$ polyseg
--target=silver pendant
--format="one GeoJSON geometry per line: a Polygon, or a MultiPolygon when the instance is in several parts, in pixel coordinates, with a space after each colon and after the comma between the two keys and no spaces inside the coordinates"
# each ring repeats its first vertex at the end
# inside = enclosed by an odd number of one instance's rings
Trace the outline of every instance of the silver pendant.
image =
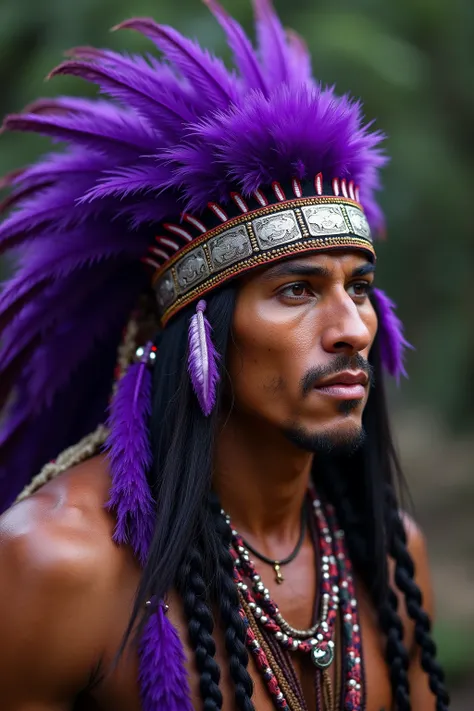
{"type": "Polygon", "coordinates": [[[311,652],[311,659],[314,665],[321,669],[324,669],[330,666],[333,661],[334,657],[334,653],[333,648],[326,645],[322,646],[316,645],[311,652]]]}

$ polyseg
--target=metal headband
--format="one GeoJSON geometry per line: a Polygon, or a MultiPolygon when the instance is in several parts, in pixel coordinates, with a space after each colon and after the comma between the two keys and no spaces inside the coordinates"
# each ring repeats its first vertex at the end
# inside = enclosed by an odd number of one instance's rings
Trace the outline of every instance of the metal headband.
{"type": "Polygon", "coordinates": [[[155,274],[153,283],[163,325],[184,306],[233,277],[237,276],[250,269],[296,254],[329,249],[352,248],[361,249],[375,256],[370,229],[361,205],[353,200],[345,197],[313,196],[289,200],[259,208],[231,219],[206,232],[178,251],[155,274]]]}

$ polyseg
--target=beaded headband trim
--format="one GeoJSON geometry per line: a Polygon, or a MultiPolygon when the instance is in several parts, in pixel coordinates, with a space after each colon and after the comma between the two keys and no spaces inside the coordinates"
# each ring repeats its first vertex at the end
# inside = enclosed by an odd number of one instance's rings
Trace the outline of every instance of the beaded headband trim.
{"type": "MultiPolygon", "coordinates": [[[[218,286],[228,279],[239,275],[250,269],[289,256],[305,252],[352,247],[366,251],[373,257],[375,253],[369,226],[361,205],[352,199],[341,196],[313,196],[281,201],[276,204],[266,205],[228,220],[226,213],[222,212],[222,223],[202,234],[180,249],[154,272],[153,283],[163,326],[173,316],[186,305],[218,286]]],[[[150,265],[158,266],[153,258],[160,250],[152,246],[146,259],[150,265]]]]}

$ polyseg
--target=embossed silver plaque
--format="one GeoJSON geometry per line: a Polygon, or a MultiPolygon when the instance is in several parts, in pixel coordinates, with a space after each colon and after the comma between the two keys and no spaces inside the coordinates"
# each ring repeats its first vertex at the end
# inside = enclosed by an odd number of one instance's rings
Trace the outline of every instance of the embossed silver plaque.
{"type": "Polygon", "coordinates": [[[178,284],[180,292],[185,292],[199,283],[209,275],[209,271],[204,252],[202,247],[198,247],[182,258],[176,265],[176,271],[178,284]]]}
{"type": "Polygon", "coordinates": [[[291,210],[287,210],[255,219],[251,222],[260,248],[264,250],[279,246],[293,241],[302,238],[302,234],[296,218],[295,213],[291,210]]]}
{"type": "Polygon", "coordinates": [[[246,226],[243,224],[230,229],[219,235],[211,239],[208,244],[212,263],[214,269],[224,268],[233,264],[246,257],[251,255],[252,251],[251,243],[247,231],[246,226]]]}
{"type": "Polygon", "coordinates": [[[354,233],[366,239],[372,240],[370,228],[366,217],[362,211],[355,207],[351,206],[347,206],[346,210],[353,228],[354,233]]]}
{"type": "Polygon", "coordinates": [[[329,236],[347,234],[348,230],[341,207],[338,205],[329,205],[323,204],[321,205],[309,206],[301,208],[311,236],[323,238],[329,236]]]}
{"type": "Polygon", "coordinates": [[[156,286],[156,297],[160,309],[164,310],[173,303],[176,297],[176,291],[174,281],[171,272],[166,272],[156,286]]]}

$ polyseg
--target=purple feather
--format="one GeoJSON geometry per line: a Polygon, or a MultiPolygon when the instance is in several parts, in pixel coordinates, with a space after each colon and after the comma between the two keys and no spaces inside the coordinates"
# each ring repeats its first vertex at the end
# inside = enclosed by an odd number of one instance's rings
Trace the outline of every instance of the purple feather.
{"type": "Polygon", "coordinates": [[[125,113],[120,114],[117,107],[113,120],[104,120],[101,115],[76,114],[53,116],[49,115],[23,114],[8,116],[4,122],[4,129],[13,131],[32,132],[51,137],[60,141],[68,141],[84,146],[93,150],[106,150],[110,155],[113,151],[122,157],[124,152],[130,156],[152,151],[156,145],[157,138],[156,133],[145,124],[138,116],[125,113]]]}
{"type": "Polygon", "coordinates": [[[301,83],[308,83],[313,86],[316,86],[312,76],[311,57],[307,46],[304,40],[298,33],[293,30],[287,30],[286,36],[287,40],[288,64],[289,73],[294,84],[301,83]]]}
{"type": "Polygon", "coordinates": [[[53,71],[52,76],[61,75],[69,75],[76,76],[98,85],[102,91],[126,106],[133,101],[136,111],[142,114],[147,119],[161,122],[161,133],[166,126],[171,138],[180,134],[180,124],[195,120],[195,115],[183,100],[182,94],[172,93],[164,87],[160,87],[155,77],[153,81],[148,74],[144,76],[130,70],[126,74],[122,68],[116,69],[106,65],[102,66],[86,62],[70,61],[62,64],[53,71]]]}
{"type": "Polygon", "coordinates": [[[219,357],[211,338],[211,325],[204,315],[207,303],[201,299],[196,306],[196,312],[190,320],[188,332],[188,370],[193,387],[204,415],[209,416],[215,406],[217,385],[220,379],[217,362],[219,357]]]}
{"type": "Polygon", "coordinates": [[[229,46],[232,50],[235,64],[239,70],[241,75],[248,89],[259,89],[263,94],[268,95],[267,86],[263,72],[251,43],[240,24],[229,15],[216,0],[203,0],[214,15],[226,34],[229,46]]]}
{"type": "Polygon", "coordinates": [[[277,86],[281,83],[287,82],[290,78],[289,74],[287,46],[286,41],[286,35],[279,19],[274,10],[271,0],[253,0],[254,10],[256,21],[257,34],[260,56],[264,71],[269,83],[272,88],[277,86]]]}
{"type": "Polygon", "coordinates": [[[188,678],[185,666],[185,657],[183,647],[176,630],[165,614],[161,603],[157,611],[151,615],[146,624],[141,638],[139,650],[140,662],[140,670],[139,677],[143,707],[143,711],[192,711],[188,678]]]}
{"type": "Polygon", "coordinates": [[[405,352],[407,348],[412,349],[413,347],[405,338],[403,334],[403,327],[402,323],[395,313],[396,305],[381,289],[374,289],[374,294],[377,302],[378,310],[378,330],[382,362],[386,369],[398,382],[401,376],[408,377],[404,366],[405,352]]]}
{"type": "Polygon", "coordinates": [[[117,520],[113,540],[120,545],[129,543],[141,564],[145,565],[154,528],[154,503],[147,480],[147,475],[152,463],[152,456],[148,424],[151,411],[152,393],[152,376],[147,363],[150,346],[148,346],[142,361],[131,365],[120,382],[111,404],[108,422],[110,433],[106,444],[110,465],[112,484],[107,508],[115,513],[117,520]]]}
{"type": "Polygon", "coordinates": [[[149,193],[153,193],[154,200],[159,200],[156,195],[163,180],[169,178],[169,170],[156,164],[156,162],[147,164],[143,161],[141,165],[137,166],[126,167],[109,171],[92,187],[86,192],[79,202],[82,203],[106,197],[117,197],[121,198],[141,192],[149,193]]]}
{"type": "Polygon", "coordinates": [[[67,277],[71,273],[86,266],[115,257],[125,256],[139,260],[146,249],[147,243],[143,240],[124,240],[119,230],[114,226],[110,226],[105,236],[103,230],[95,226],[86,235],[80,230],[70,233],[67,240],[58,241],[56,237],[46,238],[39,244],[34,243],[22,257],[20,261],[25,264],[7,284],[0,296],[0,330],[31,300],[36,299],[46,283],[67,277]]]}
{"type": "MultiPolygon", "coordinates": [[[[94,430],[98,423],[104,422],[116,355],[118,334],[113,334],[111,340],[100,343],[100,351],[91,352],[89,360],[83,363],[68,386],[59,392],[51,405],[36,416],[31,415],[31,402],[27,393],[27,376],[23,383],[18,383],[19,395],[16,409],[11,415],[19,424],[17,431],[11,432],[6,442],[2,436],[0,454],[0,512],[4,511],[12,503],[23,488],[40,469],[44,464],[53,459],[67,447],[78,442],[82,437],[94,430]],[[77,382],[88,383],[88,388],[77,388],[77,382]]],[[[56,361],[56,368],[62,367],[59,357],[56,361]]],[[[54,350],[49,357],[55,359],[54,350]]]]}
{"type": "Polygon", "coordinates": [[[42,160],[23,171],[21,175],[14,182],[31,186],[35,186],[45,181],[57,181],[65,178],[68,180],[73,177],[82,174],[86,174],[95,178],[104,170],[111,167],[113,163],[110,158],[101,154],[94,154],[92,151],[81,148],[77,148],[63,153],[53,153],[47,156],[43,156],[42,160]]]}
{"type": "Polygon", "coordinates": [[[206,50],[202,49],[196,42],[184,37],[178,32],[170,27],[159,25],[149,18],[133,18],[118,25],[115,29],[133,29],[148,37],[193,85],[197,91],[206,92],[209,103],[209,108],[225,107],[230,102],[236,101],[240,92],[236,78],[228,72],[221,60],[214,57],[206,50]]]}

